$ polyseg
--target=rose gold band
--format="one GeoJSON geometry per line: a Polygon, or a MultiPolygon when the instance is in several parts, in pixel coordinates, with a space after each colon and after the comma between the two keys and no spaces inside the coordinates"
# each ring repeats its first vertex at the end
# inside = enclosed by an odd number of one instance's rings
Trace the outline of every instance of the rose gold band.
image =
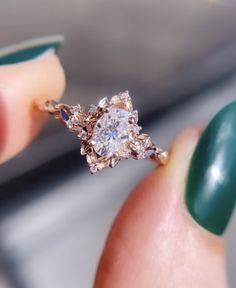
{"type": "Polygon", "coordinates": [[[91,105],[90,109],[87,111],[80,105],[71,106],[66,104],[60,103],[53,101],[46,101],[40,109],[47,112],[52,115],[57,119],[63,122],[71,132],[77,133],[77,137],[82,141],[81,150],[81,154],[86,156],[91,173],[101,170],[106,167],[114,167],[120,160],[130,158],[137,160],[142,159],[149,158],[157,160],[159,164],[163,165],[167,163],[168,159],[168,152],[163,150],[155,145],[147,134],[140,133],[142,128],[138,125],[138,111],[133,109],[131,98],[128,91],[113,96],[109,102],[107,97],[100,100],[97,106],[91,105]]]}

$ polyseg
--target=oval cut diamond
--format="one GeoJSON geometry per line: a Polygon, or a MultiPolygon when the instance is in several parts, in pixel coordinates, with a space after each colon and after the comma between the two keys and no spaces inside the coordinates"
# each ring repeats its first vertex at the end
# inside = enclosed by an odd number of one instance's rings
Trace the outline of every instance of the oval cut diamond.
{"type": "Polygon", "coordinates": [[[129,121],[130,113],[122,109],[116,108],[111,108],[109,112],[104,114],[97,122],[95,125],[91,141],[95,151],[98,155],[102,156],[111,157],[114,153],[118,153],[123,150],[125,144],[129,139],[130,126],[129,121]]]}

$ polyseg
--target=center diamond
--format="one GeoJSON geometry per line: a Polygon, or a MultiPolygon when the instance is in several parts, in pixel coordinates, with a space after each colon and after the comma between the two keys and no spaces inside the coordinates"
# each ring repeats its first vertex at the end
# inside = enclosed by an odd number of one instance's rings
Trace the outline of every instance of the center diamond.
{"type": "Polygon", "coordinates": [[[104,114],[97,122],[94,128],[92,137],[91,142],[93,145],[95,151],[98,155],[103,156],[109,157],[118,152],[118,153],[123,150],[125,144],[129,139],[130,126],[129,121],[130,112],[122,109],[116,108],[111,108],[109,112],[104,114]]]}

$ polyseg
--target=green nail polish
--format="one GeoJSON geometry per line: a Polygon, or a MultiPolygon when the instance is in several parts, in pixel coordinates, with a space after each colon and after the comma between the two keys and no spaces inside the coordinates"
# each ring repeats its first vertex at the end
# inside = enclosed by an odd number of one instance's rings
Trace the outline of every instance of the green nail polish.
{"type": "Polygon", "coordinates": [[[215,115],[203,133],[196,148],[192,158],[188,175],[186,189],[186,202],[188,210],[196,222],[214,234],[221,235],[226,228],[234,208],[236,200],[236,100],[225,107],[215,115]]]}
{"type": "Polygon", "coordinates": [[[60,35],[55,35],[57,36],[51,36],[40,38],[34,39],[20,43],[20,44],[10,46],[0,49],[0,65],[4,65],[13,64],[26,61],[31,60],[37,57],[38,57],[47,51],[51,49],[58,50],[58,49],[64,40],[64,37],[60,35]]]}

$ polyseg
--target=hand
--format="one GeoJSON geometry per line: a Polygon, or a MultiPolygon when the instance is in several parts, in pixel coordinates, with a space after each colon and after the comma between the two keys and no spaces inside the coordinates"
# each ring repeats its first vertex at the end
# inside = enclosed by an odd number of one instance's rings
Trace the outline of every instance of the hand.
{"type": "Polygon", "coordinates": [[[184,198],[186,177],[190,159],[202,129],[198,127],[185,130],[178,135],[172,145],[169,163],[165,166],[157,168],[146,177],[131,194],[117,217],[110,232],[97,272],[95,284],[95,288],[128,288],[132,287],[139,288],[152,288],[156,287],[165,288],[171,287],[182,288],[192,288],[227,287],[225,260],[225,242],[223,238],[212,234],[195,223],[186,209],[184,198]]]}
{"type": "MultiPolygon", "coordinates": [[[[222,288],[227,286],[225,263],[225,245],[223,237],[215,236],[195,223],[186,209],[184,201],[185,181],[190,159],[201,132],[201,128],[196,127],[185,130],[178,135],[172,146],[170,160],[167,166],[154,169],[137,187],[130,195],[113,224],[96,274],[95,287],[100,288],[124,288],[181,287],[202,288],[207,287],[222,288]]],[[[52,53],[47,53],[37,59],[8,66],[0,66],[0,162],[2,163],[23,150],[39,132],[46,118],[44,113],[38,111],[34,105],[35,100],[46,99],[59,99],[63,94],[65,82],[63,70],[57,57],[52,53]]]]}

